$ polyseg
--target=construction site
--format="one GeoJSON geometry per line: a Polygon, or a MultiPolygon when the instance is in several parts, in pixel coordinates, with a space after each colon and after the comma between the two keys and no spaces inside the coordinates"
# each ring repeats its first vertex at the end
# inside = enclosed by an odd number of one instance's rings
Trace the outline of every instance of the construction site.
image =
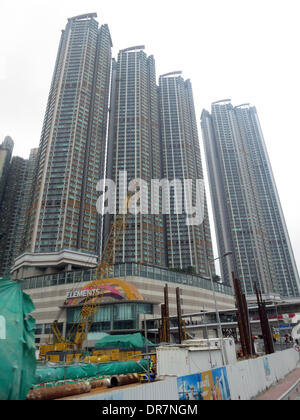
{"type": "MultiPolygon", "coordinates": [[[[120,246],[121,234],[126,228],[126,216],[119,215],[112,227],[105,244],[101,259],[92,277],[78,291],[78,283],[74,282],[72,291],[67,289],[68,285],[65,277],[56,316],[49,325],[47,330],[38,330],[42,320],[41,314],[37,324],[35,317],[36,312],[31,293],[24,293],[24,282],[0,279],[0,299],[5,309],[0,318],[0,343],[1,359],[0,399],[52,400],[57,399],[131,399],[152,399],[203,399],[241,399],[240,392],[246,384],[237,384],[243,376],[247,382],[249,378],[240,374],[240,369],[264,372],[264,384],[258,384],[260,389],[295,369],[299,361],[299,346],[295,345],[299,336],[298,320],[295,313],[290,315],[289,334],[293,339],[277,352],[275,348],[276,336],[281,344],[282,336],[277,325],[289,309],[283,305],[265,302],[260,291],[256,287],[256,303],[249,308],[239,280],[232,273],[233,291],[230,295],[223,287],[207,287],[202,302],[208,302],[207,295],[209,289],[211,304],[209,308],[200,309],[198,313],[188,313],[182,306],[185,299],[179,281],[165,282],[161,288],[164,293],[145,300],[134,283],[113,276],[115,268],[114,256],[120,246]],[[172,290],[172,309],[170,312],[170,290],[172,290]]],[[[192,282],[185,284],[184,291],[195,288],[193,276],[185,277],[179,276],[192,282]]],[[[34,290],[31,278],[27,290],[34,290]]],[[[293,308],[296,313],[300,302],[295,302],[293,308]]],[[[248,399],[249,395],[244,394],[242,399],[248,399]]],[[[50,288],[54,286],[52,275],[50,288]]],[[[44,299],[40,289],[40,300],[44,299]]]]}
{"type": "MultiPolygon", "coordinates": [[[[296,316],[287,318],[290,322],[295,321],[291,330],[292,342],[287,342],[281,332],[282,343],[274,344],[271,332],[276,324],[283,321],[283,315],[272,317],[272,306],[264,304],[258,292],[258,305],[248,308],[243,295],[237,286],[236,308],[220,311],[219,316],[214,311],[203,311],[196,314],[182,314],[180,304],[180,292],[177,288],[178,312],[176,316],[169,315],[168,294],[168,284],[164,288],[164,302],[161,306],[161,316],[155,319],[144,316],[143,331],[129,334],[106,334],[91,347],[85,347],[85,339],[94,317],[88,316],[89,324],[83,325],[81,316],[65,337],[57,327],[57,319],[52,324],[48,342],[36,350],[35,341],[35,321],[31,315],[34,311],[34,306],[28,295],[22,291],[19,283],[8,280],[1,280],[0,298],[6,300],[6,311],[1,319],[1,338],[0,342],[1,364],[0,399],[55,400],[59,399],[134,400],[171,400],[251,399],[296,369],[299,363],[299,346],[295,345],[300,332],[296,316]],[[158,331],[153,328],[157,323],[158,331]]],[[[91,297],[95,306],[89,305],[85,295],[86,306],[96,309],[101,301],[101,296],[91,297]]],[[[81,311],[83,315],[92,314],[82,306],[81,311]]],[[[278,312],[287,310],[285,306],[276,308],[278,312]]]]}

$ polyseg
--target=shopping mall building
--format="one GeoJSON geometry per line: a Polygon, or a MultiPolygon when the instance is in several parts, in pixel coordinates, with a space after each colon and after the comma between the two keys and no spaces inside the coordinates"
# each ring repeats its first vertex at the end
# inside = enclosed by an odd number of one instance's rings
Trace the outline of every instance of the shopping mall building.
{"type": "MultiPolygon", "coordinates": [[[[180,289],[182,313],[186,314],[215,309],[212,285],[210,279],[143,264],[125,263],[114,266],[113,271],[110,276],[99,284],[94,283],[97,278],[95,269],[66,271],[54,274],[39,275],[22,280],[22,285],[24,292],[30,295],[35,306],[34,317],[36,321],[36,347],[48,341],[50,327],[53,321],[57,320],[61,331],[65,334],[78,317],[86,296],[98,293],[100,287],[102,296],[101,303],[89,333],[86,345],[91,345],[104,333],[129,333],[141,331],[144,318],[157,318],[161,313],[161,305],[164,301],[164,287],[168,285],[169,315],[177,315],[176,288],[180,289]]],[[[214,282],[217,305],[220,310],[233,308],[234,300],[231,288],[214,282]]]]}

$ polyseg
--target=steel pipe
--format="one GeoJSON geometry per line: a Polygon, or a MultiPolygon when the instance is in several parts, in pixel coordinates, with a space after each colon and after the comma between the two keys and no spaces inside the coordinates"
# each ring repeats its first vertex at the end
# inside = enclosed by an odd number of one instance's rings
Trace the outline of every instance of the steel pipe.
{"type": "Polygon", "coordinates": [[[109,387],[111,386],[111,382],[110,379],[101,379],[103,380],[98,380],[92,381],[90,382],[92,389],[97,388],[105,387],[109,387]]]}
{"type": "Polygon", "coordinates": [[[66,384],[58,386],[38,388],[30,391],[27,397],[27,400],[52,400],[69,396],[81,394],[90,392],[91,388],[91,384],[86,381],[83,382],[66,384]]]}
{"type": "Polygon", "coordinates": [[[111,377],[110,382],[110,387],[122,386],[139,382],[139,375],[137,374],[129,374],[127,375],[119,375],[111,377]]]}

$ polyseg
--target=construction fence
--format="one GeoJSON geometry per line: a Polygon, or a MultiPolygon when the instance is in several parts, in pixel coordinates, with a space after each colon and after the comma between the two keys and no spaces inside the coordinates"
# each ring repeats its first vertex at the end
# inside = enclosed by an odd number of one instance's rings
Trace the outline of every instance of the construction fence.
{"type": "Polygon", "coordinates": [[[173,376],[166,377],[161,381],[145,384],[130,388],[120,389],[103,394],[96,394],[81,398],[87,400],[126,400],[130,401],[147,400],[151,401],[164,400],[249,400],[260,394],[286,376],[287,374],[296,369],[300,362],[300,353],[293,348],[254,359],[241,361],[234,364],[221,367],[208,371],[179,377],[173,376]]]}

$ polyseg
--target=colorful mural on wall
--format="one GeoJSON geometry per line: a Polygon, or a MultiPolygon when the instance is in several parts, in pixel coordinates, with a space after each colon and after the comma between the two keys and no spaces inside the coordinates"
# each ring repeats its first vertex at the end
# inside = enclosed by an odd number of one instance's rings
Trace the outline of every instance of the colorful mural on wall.
{"type": "Polygon", "coordinates": [[[98,280],[91,282],[83,287],[79,290],[74,290],[68,293],[64,304],[67,306],[81,305],[88,300],[94,300],[101,297],[108,297],[108,296],[120,301],[123,300],[143,300],[143,298],[136,288],[131,284],[127,282],[117,279],[111,278],[113,279],[106,279],[98,280]]]}
{"type": "Polygon", "coordinates": [[[181,377],[177,378],[177,383],[179,398],[179,400],[231,400],[226,368],[225,367],[221,367],[209,371],[181,377]]]}

